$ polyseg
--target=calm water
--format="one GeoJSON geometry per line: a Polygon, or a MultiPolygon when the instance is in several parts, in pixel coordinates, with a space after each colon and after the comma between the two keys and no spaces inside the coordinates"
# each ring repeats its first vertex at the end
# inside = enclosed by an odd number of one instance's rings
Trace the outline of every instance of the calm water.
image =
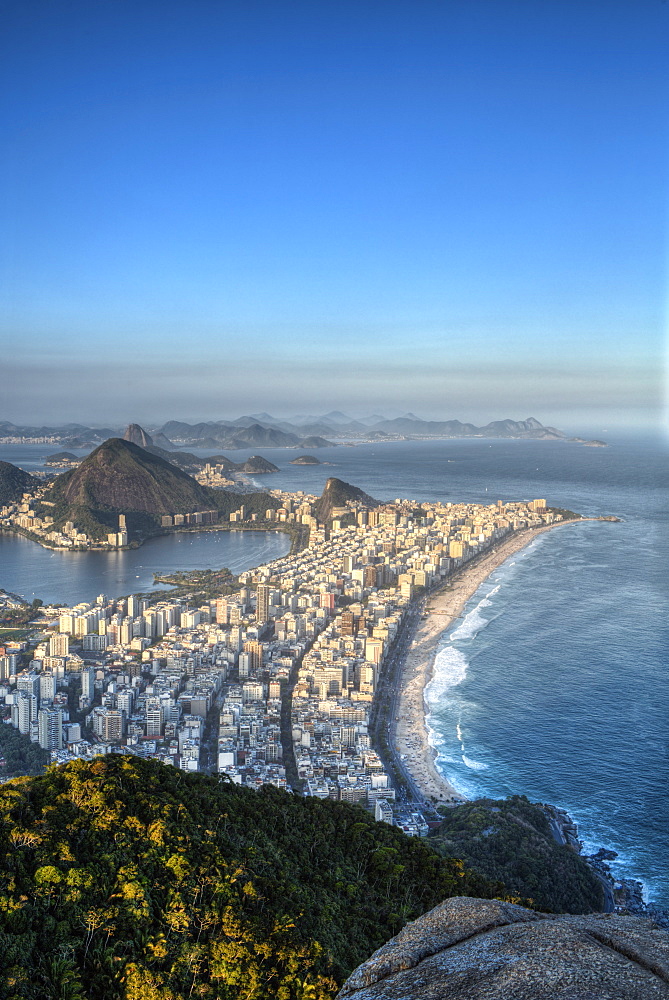
{"type": "MultiPolygon", "coordinates": [[[[439,753],[438,766],[469,796],[521,793],[569,809],[589,846],[607,846],[621,853],[616,872],[641,878],[651,899],[669,907],[669,802],[669,637],[667,626],[669,543],[669,468],[665,441],[613,440],[608,448],[596,449],[558,442],[484,441],[405,442],[320,449],[317,457],[333,464],[314,467],[289,466],[295,451],[265,449],[260,452],[280,467],[280,473],[255,479],[256,485],[320,493],[327,476],[338,476],[382,500],[398,497],[486,502],[546,497],[549,503],[588,514],[617,514],[623,522],[572,525],[547,533],[497,571],[472,600],[459,626],[445,636],[428,693],[432,740],[439,753]]],[[[38,446],[19,459],[4,449],[0,457],[29,469],[39,466],[39,455],[56,450],[38,446]]],[[[130,554],[149,567],[149,545],[130,554]]],[[[85,597],[108,589],[98,578],[85,597]]],[[[30,596],[37,587],[31,580],[18,589],[30,596]]],[[[248,452],[228,453],[235,461],[248,457],[248,452]]],[[[243,547],[255,536],[239,535],[243,547]]],[[[233,566],[227,556],[214,564],[233,566]]]]}
{"type": "Polygon", "coordinates": [[[0,587],[10,592],[22,595],[28,600],[38,597],[47,602],[72,604],[93,599],[101,592],[113,598],[135,592],[147,592],[154,589],[154,573],[163,573],[181,569],[218,569],[224,566],[237,573],[286,554],[290,548],[290,536],[280,532],[209,531],[176,533],[149,540],[138,549],[109,552],[78,552],[56,551],[45,548],[21,536],[0,532],[0,587]]]}

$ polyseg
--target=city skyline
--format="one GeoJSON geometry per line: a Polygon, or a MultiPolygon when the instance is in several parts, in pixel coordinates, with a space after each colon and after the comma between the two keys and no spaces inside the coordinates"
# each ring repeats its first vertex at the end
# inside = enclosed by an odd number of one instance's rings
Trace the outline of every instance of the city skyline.
{"type": "Polygon", "coordinates": [[[573,433],[660,426],[663,419],[666,375],[667,5],[650,0],[631,3],[481,2],[245,3],[67,3],[56,8],[34,0],[5,7],[0,111],[5,135],[0,214],[1,333],[4,376],[1,419],[38,424],[217,419],[265,410],[278,416],[332,410],[472,421],[529,417],[573,433]]]}

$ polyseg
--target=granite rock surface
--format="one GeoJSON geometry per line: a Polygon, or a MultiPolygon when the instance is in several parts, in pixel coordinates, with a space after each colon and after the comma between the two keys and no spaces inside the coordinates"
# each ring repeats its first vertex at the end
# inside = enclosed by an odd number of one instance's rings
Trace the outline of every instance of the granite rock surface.
{"type": "Polygon", "coordinates": [[[669,933],[645,918],[610,914],[568,915],[542,914],[502,901],[458,897],[446,901],[407,926],[351,974],[338,995],[338,1000],[550,1000],[669,1000],[669,933]]]}

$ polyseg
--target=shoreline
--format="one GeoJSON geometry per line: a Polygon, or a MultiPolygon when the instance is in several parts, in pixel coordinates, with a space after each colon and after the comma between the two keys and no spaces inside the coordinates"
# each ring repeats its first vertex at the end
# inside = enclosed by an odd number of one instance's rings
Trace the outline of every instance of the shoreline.
{"type": "Polygon", "coordinates": [[[425,700],[425,689],[433,678],[437,651],[442,635],[460,617],[467,603],[490,575],[513,555],[528,545],[532,540],[545,532],[565,526],[604,518],[579,518],[534,528],[525,528],[508,536],[472,564],[466,564],[438,591],[426,598],[427,617],[422,619],[400,672],[397,717],[391,724],[391,739],[402,762],[426,800],[445,805],[456,805],[467,800],[438,770],[435,763],[438,752],[430,745],[426,719],[428,712],[425,700]]]}

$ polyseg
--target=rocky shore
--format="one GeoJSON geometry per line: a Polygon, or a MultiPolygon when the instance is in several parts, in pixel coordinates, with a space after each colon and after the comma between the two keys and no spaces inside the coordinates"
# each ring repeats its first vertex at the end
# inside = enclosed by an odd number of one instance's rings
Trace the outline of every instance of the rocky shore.
{"type": "Polygon", "coordinates": [[[618,878],[613,872],[609,863],[619,857],[616,851],[601,847],[592,855],[583,854],[583,845],[578,835],[578,826],[571,816],[564,810],[549,804],[544,804],[543,808],[549,820],[555,841],[570,847],[584,859],[602,882],[607,900],[606,911],[622,915],[642,916],[652,919],[658,926],[669,929],[669,913],[643,900],[643,886],[640,881],[628,878],[618,878]]]}

